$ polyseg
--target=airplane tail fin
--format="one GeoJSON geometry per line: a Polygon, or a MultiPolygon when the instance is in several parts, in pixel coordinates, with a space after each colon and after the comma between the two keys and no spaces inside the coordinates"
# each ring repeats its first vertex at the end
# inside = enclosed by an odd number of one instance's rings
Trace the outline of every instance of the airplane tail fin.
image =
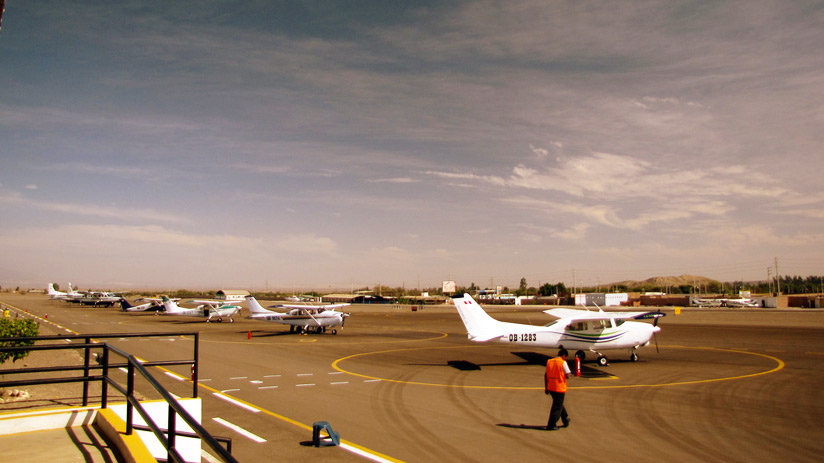
{"type": "Polygon", "coordinates": [[[121,298],[120,301],[121,309],[125,311],[126,310],[133,307],[125,298],[121,298]]]}
{"type": "Polygon", "coordinates": [[[478,303],[468,294],[465,294],[461,297],[453,297],[453,302],[466,328],[469,339],[475,341],[482,342],[499,337],[503,331],[501,327],[502,323],[488,315],[478,303]]]}
{"type": "Polygon", "coordinates": [[[162,301],[164,306],[164,310],[168,313],[174,313],[182,311],[182,309],[173,301],[167,297],[166,296],[162,296],[162,301]]]}
{"type": "Polygon", "coordinates": [[[247,306],[252,314],[267,313],[273,313],[273,312],[262,307],[256,299],[252,296],[246,296],[246,300],[247,306]]]}
{"type": "Polygon", "coordinates": [[[54,283],[49,283],[47,287],[47,293],[48,295],[52,295],[56,294],[56,290],[54,286],[54,283]]]}

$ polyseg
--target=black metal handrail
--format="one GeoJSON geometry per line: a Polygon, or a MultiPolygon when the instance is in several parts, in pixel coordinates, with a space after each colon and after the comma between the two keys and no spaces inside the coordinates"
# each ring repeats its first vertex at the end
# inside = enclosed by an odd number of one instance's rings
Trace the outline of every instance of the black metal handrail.
{"type": "MultiPolygon", "coordinates": [[[[126,434],[131,435],[137,428],[134,424],[134,409],[143,418],[149,428],[167,451],[168,461],[185,462],[174,445],[176,436],[190,437],[190,433],[185,433],[176,429],[176,417],[179,416],[195,433],[204,442],[226,463],[238,462],[227,449],[220,445],[219,440],[206,431],[148,371],[147,367],[164,365],[191,365],[193,388],[192,397],[197,398],[197,390],[199,343],[199,335],[196,331],[187,333],[144,333],[106,334],[0,338],[0,342],[84,340],[84,343],[38,346],[0,347],[0,352],[75,349],[84,349],[84,366],[52,367],[4,370],[0,371],[3,375],[39,372],[84,371],[83,376],[56,378],[46,378],[10,381],[0,381],[0,387],[79,382],[83,382],[83,406],[88,405],[88,386],[90,382],[101,381],[101,408],[107,408],[109,384],[126,398],[126,434]],[[156,337],[159,336],[194,336],[194,351],[192,360],[140,361],[123,350],[109,344],[92,341],[98,339],[137,337],[156,337]],[[147,412],[135,395],[134,385],[136,373],[142,376],[168,404],[168,429],[161,429],[147,412]],[[108,375],[110,368],[127,368],[127,384],[125,388],[108,375]],[[125,359],[125,363],[109,364],[110,352],[125,359]],[[102,356],[98,356],[97,366],[91,363],[91,353],[92,349],[100,349],[102,356]],[[91,375],[92,370],[101,370],[101,375],[91,375]]],[[[225,442],[228,438],[220,438],[225,442]]]]}

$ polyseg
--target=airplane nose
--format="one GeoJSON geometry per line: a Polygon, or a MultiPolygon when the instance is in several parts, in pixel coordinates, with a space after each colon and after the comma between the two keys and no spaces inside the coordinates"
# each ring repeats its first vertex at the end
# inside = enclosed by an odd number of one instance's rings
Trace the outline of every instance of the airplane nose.
{"type": "Polygon", "coordinates": [[[661,331],[661,328],[657,326],[653,326],[652,329],[653,327],[653,333],[656,333],[661,331]]]}

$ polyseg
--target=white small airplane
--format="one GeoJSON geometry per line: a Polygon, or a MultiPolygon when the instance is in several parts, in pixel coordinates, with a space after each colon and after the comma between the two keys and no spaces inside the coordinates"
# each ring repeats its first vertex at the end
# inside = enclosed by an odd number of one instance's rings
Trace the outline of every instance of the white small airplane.
{"type": "Polygon", "coordinates": [[[327,328],[331,328],[331,334],[337,334],[336,326],[344,327],[345,319],[350,315],[348,313],[338,312],[334,309],[350,305],[351,304],[332,304],[320,306],[298,305],[287,304],[275,306],[291,310],[284,313],[272,311],[263,308],[253,296],[246,296],[246,303],[252,314],[249,318],[290,325],[290,333],[297,331],[298,333],[313,331],[317,333],[325,332],[327,328]]]}
{"type": "Polygon", "coordinates": [[[163,295],[162,300],[165,311],[162,313],[165,315],[174,315],[187,316],[206,317],[206,322],[211,322],[213,317],[216,317],[219,322],[222,322],[224,317],[228,318],[230,322],[234,321],[232,317],[240,311],[241,306],[228,304],[224,301],[197,301],[199,300],[187,301],[200,304],[197,308],[182,308],[174,301],[163,295]]]}
{"type": "Polygon", "coordinates": [[[722,305],[728,307],[759,307],[759,303],[753,299],[745,298],[738,298],[734,299],[720,299],[722,305]]]}
{"type": "MultiPolygon", "coordinates": [[[[164,308],[162,299],[154,298],[139,298],[133,302],[150,301],[139,305],[132,305],[129,301],[122,297],[120,300],[121,310],[128,312],[143,312],[151,309],[158,310],[164,308]]],[[[171,299],[172,301],[176,302],[180,299],[171,299]]]]}
{"type": "Polygon", "coordinates": [[[720,307],[724,301],[722,299],[710,298],[697,298],[693,300],[693,305],[700,307],[720,307]]]}
{"type": "Polygon", "coordinates": [[[659,312],[616,312],[592,311],[562,308],[550,309],[543,312],[559,319],[543,326],[539,326],[499,321],[489,316],[469,294],[453,297],[453,302],[467,330],[469,340],[476,342],[485,342],[489,341],[549,348],[564,348],[577,351],[575,356],[584,361],[587,350],[596,354],[598,366],[606,366],[609,360],[598,350],[613,349],[628,349],[630,353],[630,361],[638,361],[637,348],[649,345],[651,337],[661,329],[657,325],[657,319],[666,315],[659,312]],[[653,324],[628,320],[655,319],[653,324]]]}
{"type": "Polygon", "coordinates": [[[47,288],[47,294],[51,300],[61,299],[64,300],[67,296],[67,292],[57,291],[54,286],[54,283],[49,282],[47,288]]]}
{"type": "Polygon", "coordinates": [[[72,301],[75,299],[83,296],[83,293],[77,291],[73,287],[69,281],[68,286],[68,292],[57,291],[54,286],[54,283],[49,283],[47,287],[47,294],[51,299],[72,301]]]}

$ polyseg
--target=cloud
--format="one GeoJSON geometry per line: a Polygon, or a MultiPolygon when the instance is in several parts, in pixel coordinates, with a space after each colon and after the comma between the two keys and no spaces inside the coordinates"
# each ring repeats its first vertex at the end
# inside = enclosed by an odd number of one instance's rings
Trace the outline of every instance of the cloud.
{"type": "Polygon", "coordinates": [[[13,204],[36,208],[41,210],[74,216],[93,217],[126,221],[157,221],[171,223],[188,223],[189,219],[175,215],[148,209],[139,209],[104,206],[97,204],[91,204],[69,203],[53,201],[44,201],[28,198],[18,193],[17,192],[0,192],[0,203],[13,204]]]}

